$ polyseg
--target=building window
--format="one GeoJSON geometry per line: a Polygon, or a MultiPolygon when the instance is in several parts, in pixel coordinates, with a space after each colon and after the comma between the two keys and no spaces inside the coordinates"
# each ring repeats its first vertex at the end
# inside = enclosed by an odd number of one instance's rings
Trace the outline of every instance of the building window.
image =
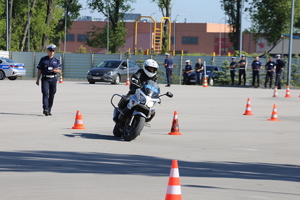
{"type": "Polygon", "coordinates": [[[198,44],[198,37],[182,37],[182,44],[198,44]]]}
{"type": "Polygon", "coordinates": [[[171,36],[171,44],[174,44],[174,36],[171,36]]]}
{"type": "Polygon", "coordinates": [[[77,37],[77,41],[80,42],[86,42],[88,40],[89,36],[90,35],[84,34],[78,34],[77,37]]]}
{"type": "Polygon", "coordinates": [[[75,39],[75,34],[67,34],[66,39],[66,41],[74,41],[75,39]]]}

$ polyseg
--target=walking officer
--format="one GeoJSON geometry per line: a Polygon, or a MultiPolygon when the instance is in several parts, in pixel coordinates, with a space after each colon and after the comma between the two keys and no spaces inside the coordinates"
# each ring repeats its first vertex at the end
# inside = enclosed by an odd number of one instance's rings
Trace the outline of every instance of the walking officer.
{"type": "Polygon", "coordinates": [[[259,78],[260,73],[259,73],[262,67],[262,63],[259,61],[259,57],[257,56],[256,56],[254,61],[252,63],[252,72],[253,70],[252,79],[252,85],[254,88],[255,82],[255,77],[257,80],[257,87],[261,86],[260,85],[260,76],[259,78]]]}
{"type": "Polygon", "coordinates": [[[244,54],[243,56],[242,54],[241,59],[238,64],[239,68],[239,81],[238,85],[241,85],[241,78],[243,75],[244,84],[245,86],[246,82],[246,70],[247,70],[246,66],[246,62],[245,58],[246,58],[244,54]]]}
{"type": "Polygon", "coordinates": [[[283,62],[281,59],[281,55],[277,54],[276,57],[277,57],[276,64],[276,75],[275,86],[277,86],[277,89],[281,89],[281,75],[284,69],[283,67],[285,66],[284,60],[283,62]]]}
{"type": "Polygon", "coordinates": [[[230,73],[232,85],[234,85],[235,74],[236,70],[237,63],[236,62],[236,57],[232,57],[231,60],[232,58],[232,62],[230,64],[230,73]]]}
{"type": "Polygon", "coordinates": [[[56,46],[53,44],[51,44],[46,47],[48,55],[41,58],[37,68],[38,69],[37,76],[36,84],[39,85],[40,79],[41,76],[41,82],[42,99],[43,107],[43,113],[45,116],[52,115],[51,113],[52,105],[53,107],[54,96],[56,92],[57,81],[56,74],[61,72],[60,67],[60,60],[55,57],[54,57],[56,46]]]}
{"type": "Polygon", "coordinates": [[[265,67],[266,71],[266,75],[265,80],[264,87],[267,88],[268,80],[270,80],[269,87],[270,89],[272,86],[272,84],[274,72],[276,68],[276,63],[274,62],[272,57],[270,55],[269,60],[266,64],[265,67]]]}

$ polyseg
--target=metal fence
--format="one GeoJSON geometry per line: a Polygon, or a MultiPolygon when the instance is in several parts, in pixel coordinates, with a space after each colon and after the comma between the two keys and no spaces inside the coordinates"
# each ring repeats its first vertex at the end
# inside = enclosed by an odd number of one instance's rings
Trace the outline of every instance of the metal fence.
{"type": "MultiPolygon", "coordinates": [[[[101,54],[79,53],[56,53],[55,56],[61,60],[62,66],[63,77],[70,79],[86,79],[87,71],[100,63],[104,60],[111,59],[126,59],[125,54],[101,54]]],[[[192,67],[197,63],[198,57],[205,61],[206,65],[217,65],[221,66],[226,59],[229,63],[231,61],[231,57],[219,56],[185,56],[177,55],[172,57],[174,63],[173,76],[177,76],[181,78],[181,74],[182,70],[185,66],[185,61],[190,59],[192,67]]],[[[36,78],[37,70],[36,66],[38,65],[40,58],[47,55],[45,52],[10,52],[9,56],[11,59],[25,64],[26,70],[26,78],[36,78]]],[[[161,76],[159,80],[160,83],[165,83],[166,81],[164,74],[164,66],[162,65],[164,62],[165,56],[161,55],[156,55],[158,56],[152,57],[159,63],[160,67],[161,76]]],[[[148,55],[131,55],[130,60],[137,62],[141,67],[141,63],[152,56],[148,55]]],[[[300,64],[300,59],[293,58],[293,63],[299,66],[300,64]]],[[[253,58],[247,58],[248,62],[248,68],[250,68],[253,58]]],[[[264,66],[268,59],[266,58],[261,58],[260,60],[264,66]]],[[[249,70],[248,73],[252,73],[249,70]]]]}

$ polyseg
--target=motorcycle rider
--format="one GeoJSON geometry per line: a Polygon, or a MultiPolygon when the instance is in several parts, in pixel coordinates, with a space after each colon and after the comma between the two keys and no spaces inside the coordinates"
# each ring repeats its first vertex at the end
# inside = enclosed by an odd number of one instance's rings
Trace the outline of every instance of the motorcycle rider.
{"type": "MultiPolygon", "coordinates": [[[[128,94],[122,98],[118,104],[119,109],[124,109],[123,112],[125,116],[128,112],[128,108],[126,107],[129,101],[130,97],[134,94],[135,94],[136,89],[140,88],[149,80],[153,80],[151,81],[157,82],[158,77],[157,76],[157,71],[159,67],[158,63],[154,60],[152,59],[148,59],[144,62],[143,67],[143,68],[138,70],[138,71],[131,76],[129,90],[128,94]]],[[[154,116],[153,114],[152,118],[154,116]]]]}

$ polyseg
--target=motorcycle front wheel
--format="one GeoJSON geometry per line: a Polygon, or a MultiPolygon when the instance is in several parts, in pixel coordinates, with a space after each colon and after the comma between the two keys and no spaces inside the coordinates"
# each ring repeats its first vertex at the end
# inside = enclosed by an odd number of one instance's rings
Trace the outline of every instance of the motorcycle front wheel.
{"type": "Polygon", "coordinates": [[[114,127],[113,132],[113,133],[115,137],[120,137],[118,138],[122,137],[123,133],[123,128],[124,122],[117,122],[114,127]]]}
{"type": "Polygon", "coordinates": [[[145,123],[145,118],[139,115],[136,115],[135,117],[134,115],[132,120],[127,122],[125,125],[123,132],[123,137],[125,141],[130,141],[134,139],[139,135],[143,128],[145,123]]]}

